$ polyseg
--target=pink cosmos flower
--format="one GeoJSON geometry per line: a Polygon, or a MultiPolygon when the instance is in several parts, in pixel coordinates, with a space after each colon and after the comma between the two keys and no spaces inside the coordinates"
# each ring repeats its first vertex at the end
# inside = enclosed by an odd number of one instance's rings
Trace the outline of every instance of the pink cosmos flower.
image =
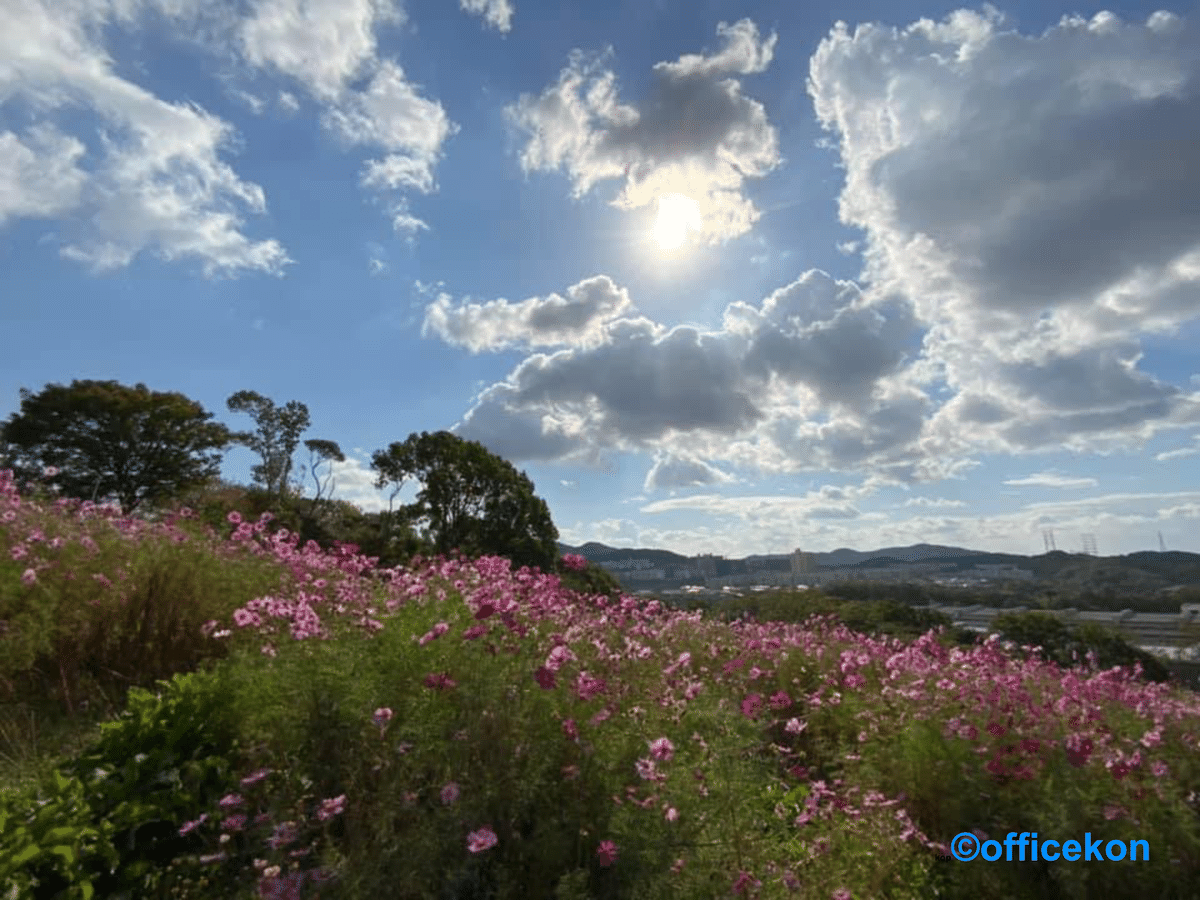
{"type": "Polygon", "coordinates": [[[741,711],[744,716],[751,718],[756,718],[762,707],[762,698],[760,694],[753,693],[746,696],[741,703],[741,711]]]}
{"type": "Polygon", "coordinates": [[[601,866],[606,867],[612,866],[616,861],[618,856],[618,849],[616,844],[610,840],[605,840],[600,843],[597,849],[596,854],[599,862],[601,866]]]}
{"type": "Polygon", "coordinates": [[[672,742],[665,736],[650,742],[651,755],[656,759],[666,761],[670,761],[674,753],[674,747],[672,742]]]}
{"type": "Polygon", "coordinates": [[[556,684],[556,677],[553,671],[543,665],[537,669],[534,674],[535,679],[541,688],[545,690],[550,690],[555,688],[556,684]]]}
{"type": "Polygon", "coordinates": [[[457,801],[460,795],[460,786],[455,782],[448,782],[442,789],[440,795],[441,800],[444,805],[450,805],[457,801]]]}
{"type": "Polygon", "coordinates": [[[449,689],[453,688],[458,684],[446,673],[430,673],[425,678],[423,682],[426,687],[431,689],[438,690],[449,689]]]}
{"type": "Polygon", "coordinates": [[[740,894],[748,889],[761,887],[761,882],[756,879],[748,872],[740,870],[739,874],[732,887],[733,893],[740,894]]]}
{"type": "Polygon", "coordinates": [[[575,687],[577,695],[581,701],[586,702],[605,692],[606,686],[604,680],[594,677],[585,671],[578,674],[575,687]]]}
{"type": "Polygon", "coordinates": [[[321,808],[317,813],[318,819],[322,821],[326,821],[336,815],[341,814],[344,810],[346,795],[342,794],[335,798],[327,799],[323,800],[321,808]]]}
{"type": "Polygon", "coordinates": [[[424,646],[446,633],[450,627],[448,623],[443,621],[438,623],[428,632],[418,639],[419,646],[424,646]]]}
{"type": "Polygon", "coordinates": [[[575,570],[585,570],[587,566],[587,560],[583,556],[576,554],[564,554],[561,559],[563,564],[568,568],[575,570]]]}
{"type": "Polygon", "coordinates": [[[240,780],[240,787],[247,788],[261,781],[269,775],[273,770],[269,768],[260,768],[260,769],[240,780]]]}
{"type": "Polygon", "coordinates": [[[656,764],[652,759],[641,758],[636,761],[636,768],[639,776],[644,780],[660,780],[666,777],[657,771],[656,764]]]}
{"type": "Polygon", "coordinates": [[[545,663],[545,667],[552,672],[558,672],[564,664],[574,659],[575,657],[571,650],[567,647],[563,645],[557,645],[551,650],[545,663]]]}
{"type": "Polygon", "coordinates": [[[471,853],[480,853],[496,845],[498,838],[492,829],[488,827],[484,827],[476,831],[472,832],[468,835],[468,848],[471,853]]]}

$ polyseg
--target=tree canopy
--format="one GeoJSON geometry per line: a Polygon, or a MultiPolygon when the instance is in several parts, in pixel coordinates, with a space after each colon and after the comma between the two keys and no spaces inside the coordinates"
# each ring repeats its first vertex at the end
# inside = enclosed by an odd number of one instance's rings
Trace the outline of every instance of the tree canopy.
{"type": "Polygon", "coordinates": [[[289,401],[283,408],[277,408],[273,401],[253,391],[242,390],[227,398],[228,410],[250,414],[256,424],[257,432],[236,432],[234,440],[258,453],[263,462],[252,467],[252,477],[255,483],[264,487],[269,493],[282,497],[289,486],[293,455],[302,432],[310,426],[310,416],[307,406],[297,401],[289,401]]]}
{"type": "Polygon", "coordinates": [[[556,559],[558,534],[545,501],[535,495],[533,483],[505,460],[491,453],[478,442],[464,440],[448,431],[412,433],[406,441],[392,443],[387,450],[373,453],[372,467],[378,474],[376,487],[395,486],[394,497],[410,478],[422,483],[415,503],[405,506],[401,512],[410,524],[423,524],[436,552],[446,554],[457,548],[472,556],[492,554],[508,557],[516,566],[525,565],[550,571],[556,559]]]}
{"type": "Polygon", "coordinates": [[[37,394],[21,388],[21,409],[0,426],[7,465],[14,466],[20,482],[29,483],[48,467],[57,470],[48,480],[65,496],[88,500],[116,498],[126,514],[146,502],[159,502],[218,475],[222,451],[235,437],[196,402],[179,393],[150,391],[143,383],[131,388],[114,381],[74,380],[70,386],[50,384],[37,394]]]}

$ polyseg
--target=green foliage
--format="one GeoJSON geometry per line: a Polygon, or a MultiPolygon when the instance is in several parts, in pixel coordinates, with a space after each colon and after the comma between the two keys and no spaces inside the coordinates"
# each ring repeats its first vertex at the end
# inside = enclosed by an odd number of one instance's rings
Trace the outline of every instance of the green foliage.
{"type": "Polygon", "coordinates": [[[489,452],[479,442],[467,441],[447,431],[411,434],[405,442],[393,442],[387,450],[373,453],[372,466],[378,473],[376,486],[395,485],[394,497],[408,480],[415,478],[423,484],[415,503],[402,508],[402,519],[411,523],[426,522],[435,552],[448,555],[456,548],[471,557],[492,554],[508,557],[515,566],[531,566],[550,572],[557,557],[557,533],[544,500],[535,496],[533,483],[505,460],[489,452]]]}
{"type": "Polygon", "coordinates": [[[0,884],[15,887],[19,893],[13,896],[40,898],[58,897],[85,900],[96,896],[96,877],[85,870],[81,862],[83,857],[110,868],[118,866],[119,857],[111,841],[113,829],[109,823],[95,824],[82,781],[55,772],[39,792],[35,811],[23,813],[34,805],[34,797],[27,792],[0,804],[0,884]]]}
{"type": "Polygon", "coordinates": [[[1049,612],[1033,612],[1001,614],[992,622],[992,629],[1004,639],[1025,646],[1041,647],[1044,657],[1064,667],[1079,665],[1089,652],[1095,653],[1098,667],[1131,666],[1141,662],[1144,678],[1157,682],[1168,681],[1170,674],[1166,667],[1151,654],[1130,644],[1114,631],[1096,623],[1082,623],[1073,629],[1049,612]]]}
{"type": "Polygon", "coordinates": [[[586,595],[600,594],[613,598],[619,597],[626,593],[619,581],[612,573],[590,561],[584,570],[576,570],[564,565],[561,558],[555,563],[555,572],[565,588],[586,595]]]}
{"type": "Polygon", "coordinates": [[[177,833],[195,810],[215,803],[230,785],[237,761],[237,742],[219,678],[213,673],[194,673],[173,678],[160,698],[142,689],[131,690],[128,707],[119,719],[101,726],[101,737],[80,755],[62,764],[34,795],[17,796],[0,808],[0,881],[39,885],[34,897],[106,897],[129,891],[125,896],[145,896],[145,890],[158,886],[171,861],[202,846],[196,837],[177,833]],[[23,816],[18,812],[36,800],[39,807],[35,814],[23,816]]]}
{"type": "Polygon", "coordinates": [[[820,591],[768,591],[722,601],[717,605],[717,612],[727,620],[748,614],[760,621],[802,623],[814,616],[833,615],[849,628],[860,633],[912,639],[934,628],[951,626],[951,620],[942,613],[917,607],[898,600],[847,600],[828,596],[820,591]]]}
{"type": "Polygon", "coordinates": [[[216,475],[221,455],[211,451],[225,449],[233,440],[233,435],[199,404],[178,393],[152,392],[143,383],[131,388],[114,381],[74,380],[69,387],[52,383],[37,394],[21,389],[21,409],[0,426],[5,453],[25,485],[44,467],[56,467],[59,473],[50,479],[64,496],[82,499],[117,498],[126,514],[145,502],[160,502],[216,475]]]}
{"type": "MultiPolygon", "coordinates": [[[[277,408],[274,402],[253,391],[243,390],[232,395],[226,400],[229,411],[248,413],[254,420],[258,430],[254,433],[239,432],[235,436],[236,440],[259,454],[264,462],[252,468],[252,476],[256,484],[263,486],[270,495],[281,496],[287,491],[292,467],[292,456],[299,441],[299,436],[310,425],[310,416],[306,405],[297,401],[290,401],[282,408],[277,408]]],[[[322,442],[335,448],[334,442],[322,442]]],[[[342,455],[338,448],[336,456],[342,455]]]]}

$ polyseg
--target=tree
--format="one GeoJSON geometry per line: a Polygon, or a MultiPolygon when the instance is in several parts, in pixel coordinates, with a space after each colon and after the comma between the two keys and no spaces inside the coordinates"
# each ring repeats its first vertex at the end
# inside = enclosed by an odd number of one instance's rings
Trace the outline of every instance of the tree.
{"type": "Polygon", "coordinates": [[[322,498],[322,494],[333,478],[332,467],[333,462],[345,462],[345,456],[336,442],[320,439],[309,439],[303,442],[305,446],[310,452],[310,462],[308,468],[314,479],[316,486],[317,492],[313,502],[314,507],[322,498]],[[330,471],[323,485],[317,473],[317,469],[324,462],[330,462],[330,471]]]}
{"type": "Polygon", "coordinates": [[[310,416],[306,405],[297,401],[290,401],[282,408],[277,408],[274,402],[253,391],[242,390],[227,398],[228,409],[233,412],[245,412],[253,418],[257,426],[257,433],[238,432],[234,440],[259,454],[263,462],[252,468],[252,477],[255,483],[264,487],[269,493],[282,497],[288,488],[292,465],[292,458],[301,433],[310,426],[310,416]]]}
{"type": "Polygon", "coordinates": [[[0,426],[0,447],[26,484],[47,466],[59,470],[49,479],[64,496],[93,500],[116,497],[126,515],[145,502],[154,503],[175,496],[218,475],[222,450],[234,441],[234,436],[224,425],[210,421],[213,415],[182,394],[150,391],[143,383],[131,388],[114,381],[74,380],[69,387],[50,383],[38,395],[21,388],[21,409],[0,426]]]}
{"type": "Polygon", "coordinates": [[[447,431],[412,433],[406,441],[392,443],[387,450],[373,453],[372,467],[378,474],[376,488],[394,485],[393,499],[408,479],[415,479],[423,485],[414,503],[402,508],[401,513],[409,524],[425,523],[427,535],[437,553],[447,554],[456,548],[471,556],[494,554],[508,557],[517,566],[526,565],[551,571],[557,558],[557,532],[545,502],[535,495],[533,483],[507,461],[489,452],[479,442],[467,441],[447,431]]]}

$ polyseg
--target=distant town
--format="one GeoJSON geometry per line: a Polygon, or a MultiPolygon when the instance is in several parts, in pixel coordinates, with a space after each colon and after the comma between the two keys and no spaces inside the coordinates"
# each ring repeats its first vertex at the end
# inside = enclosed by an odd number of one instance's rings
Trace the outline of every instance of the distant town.
{"type": "Polygon", "coordinates": [[[576,548],[560,545],[562,552],[580,553],[613,575],[630,594],[686,597],[713,604],[723,597],[776,588],[808,589],[843,582],[924,585],[922,606],[946,614],[955,625],[986,633],[997,615],[1042,608],[1067,622],[1109,625],[1137,646],[1175,660],[1200,658],[1200,603],[1192,602],[1200,598],[1200,554],[1179,551],[1141,552],[1119,557],[1098,557],[1094,551],[1072,554],[1057,550],[1031,557],[925,544],[865,552],[847,549],[815,554],[798,548],[790,554],[760,555],[734,560],[710,554],[689,557],[659,549],[621,549],[593,542],[576,548]]]}
{"type": "Polygon", "coordinates": [[[734,561],[710,554],[689,557],[683,565],[657,566],[649,559],[632,557],[596,560],[597,565],[610,572],[626,587],[644,586],[647,582],[677,582],[680,588],[691,582],[698,586],[717,588],[729,586],[816,586],[842,580],[901,581],[924,581],[941,584],[965,586],[993,581],[1015,580],[1032,581],[1035,572],[1009,563],[977,564],[964,571],[953,561],[911,562],[874,566],[851,565],[835,567],[819,565],[817,554],[806,553],[798,549],[789,555],[751,556],[742,561],[734,561]]]}

